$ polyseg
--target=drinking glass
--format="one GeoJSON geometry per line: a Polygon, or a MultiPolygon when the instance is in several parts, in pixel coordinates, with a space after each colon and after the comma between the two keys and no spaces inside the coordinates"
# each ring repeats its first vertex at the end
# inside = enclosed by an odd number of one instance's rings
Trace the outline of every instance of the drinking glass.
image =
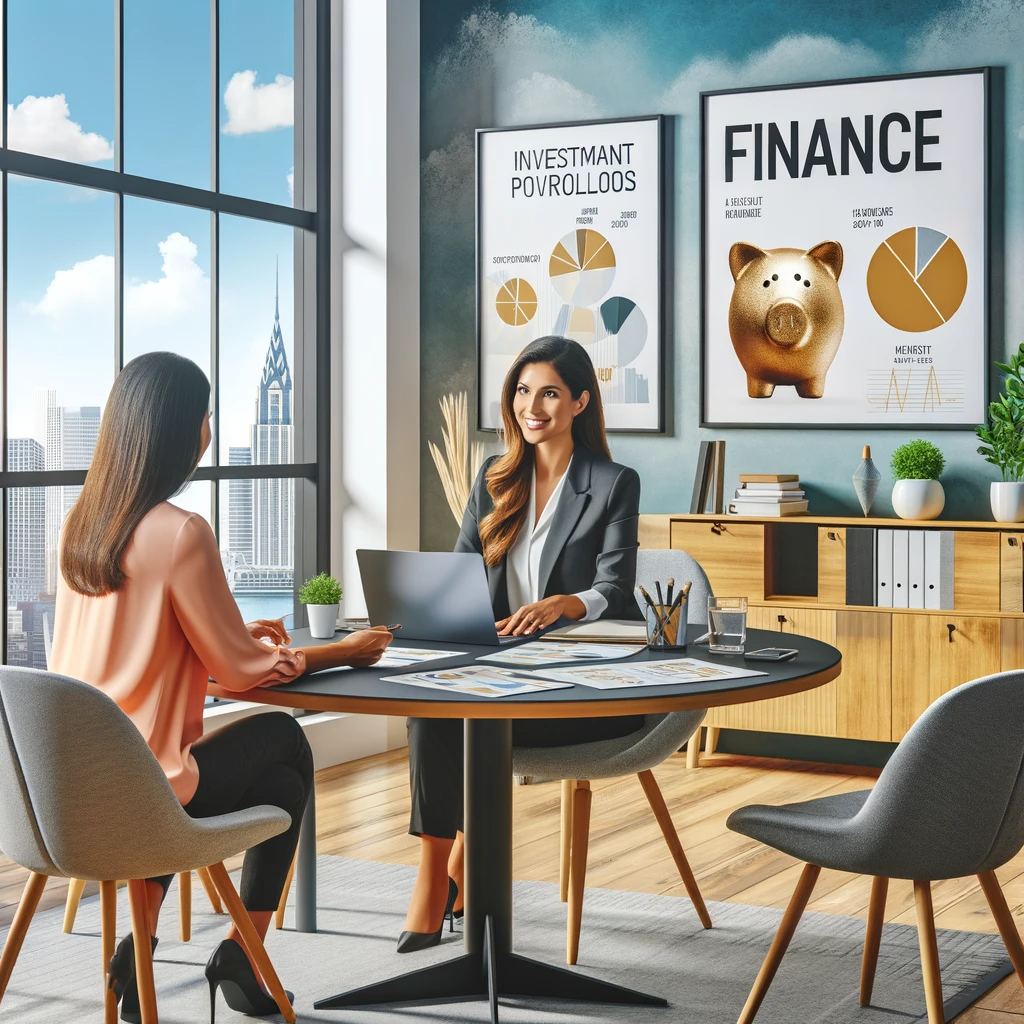
{"type": "Polygon", "coordinates": [[[713,653],[743,653],[746,633],[747,598],[743,597],[738,598],[708,597],[709,651],[713,653]]]}

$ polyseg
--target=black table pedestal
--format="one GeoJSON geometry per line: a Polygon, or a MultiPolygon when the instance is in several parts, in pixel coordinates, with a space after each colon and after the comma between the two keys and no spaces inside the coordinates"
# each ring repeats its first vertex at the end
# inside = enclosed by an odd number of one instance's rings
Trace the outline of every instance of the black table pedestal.
{"type": "Polygon", "coordinates": [[[492,1023],[498,1024],[497,997],[539,997],[637,1005],[667,1006],[666,1000],[513,954],[512,943],[512,722],[482,720],[466,720],[466,871],[465,956],[317,1001],[314,1008],[324,1009],[404,1002],[421,1003],[488,998],[492,1023]]]}

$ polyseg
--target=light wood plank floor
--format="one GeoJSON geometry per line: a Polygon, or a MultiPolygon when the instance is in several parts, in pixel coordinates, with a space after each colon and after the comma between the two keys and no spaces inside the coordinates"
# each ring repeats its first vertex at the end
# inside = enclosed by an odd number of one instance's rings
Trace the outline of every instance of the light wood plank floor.
{"type": "MultiPolygon", "coordinates": [[[[687,771],[683,757],[675,756],[655,771],[705,899],[785,907],[795,884],[800,866],[791,858],[727,830],[724,823],[731,810],[746,803],[782,803],[869,787],[877,771],[716,754],[703,760],[700,770],[687,771]]],[[[407,835],[408,805],[406,753],[404,749],[324,770],[317,774],[318,852],[412,865],[417,862],[418,842],[407,835]]],[[[595,782],[587,885],[685,896],[685,892],[636,778],[595,782]]],[[[549,783],[515,787],[516,841],[513,870],[517,879],[558,881],[559,784],[549,783]]],[[[993,932],[997,931],[975,879],[938,883],[933,888],[937,926],[993,932]]],[[[870,893],[870,880],[827,870],[822,872],[808,909],[865,917],[870,893]]],[[[957,1019],[962,1024],[1024,1024],[1024,991],[1012,975],[957,1019]]],[[[24,882],[25,872],[0,857],[0,924],[9,924],[24,882]]],[[[1024,854],[998,871],[1010,907],[1024,932],[1024,854]]],[[[915,923],[911,883],[892,881],[886,920],[915,923]]],[[[48,882],[41,907],[61,904],[66,893],[66,882],[55,879],[48,882]]],[[[193,889],[196,912],[203,912],[205,898],[197,882],[193,889]]]]}

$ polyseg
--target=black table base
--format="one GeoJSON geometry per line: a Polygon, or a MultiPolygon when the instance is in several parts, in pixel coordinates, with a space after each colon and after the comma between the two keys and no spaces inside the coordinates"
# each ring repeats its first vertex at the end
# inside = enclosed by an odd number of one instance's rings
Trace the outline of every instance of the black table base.
{"type": "Polygon", "coordinates": [[[466,871],[465,956],[317,1001],[316,1010],[395,1003],[424,1003],[487,998],[493,1024],[498,1022],[498,996],[535,997],[619,1004],[667,1006],[664,999],[599,980],[574,971],[525,958],[512,952],[512,724],[510,721],[466,720],[466,871]]]}

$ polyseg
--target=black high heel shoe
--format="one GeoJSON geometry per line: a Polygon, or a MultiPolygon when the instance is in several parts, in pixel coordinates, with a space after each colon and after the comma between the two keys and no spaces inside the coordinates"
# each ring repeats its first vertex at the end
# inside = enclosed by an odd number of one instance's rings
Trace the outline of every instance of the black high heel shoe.
{"type": "Polygon", "coordinates": [[[441,924],[436,932],[422,933],[410,931],[403,931],[400,936],[397,948],[398,953],[414,952],[440,944],[444,923],[449,922],[450,931],[454,931],[453,907],[459,890],[454,880],[449,877],[449,888],[447,902],[441,924]]]}
{"type": "MultiPolygon", "coordinates": [[[[141,1014],[135,972],[134,935],[130,933],[121,940],[108,964],[108,987],[115,993],[115,997],[120,1004],[120,1018],[130,1024],[141,1024],[141,1014]]],[[[159,939],[154,935],[151,940],[154,953],[159,939]]]]}
{"type": "MultiPolygon", "coordinates": [[[[249,960],[241,946],[233,940],[225,939],[215,949],[206,966],[205,973],[210,988],[211,1024],[215,1024],[216,991],[219,986],[229,1008],[250,1016],[265,1016],[280,1013],[279,1008],[275,1000],[262,987],[256,977],[249,960]]],[[[286,990],[289,1002],[293,1002],[293,994],[286,990]]]]}

